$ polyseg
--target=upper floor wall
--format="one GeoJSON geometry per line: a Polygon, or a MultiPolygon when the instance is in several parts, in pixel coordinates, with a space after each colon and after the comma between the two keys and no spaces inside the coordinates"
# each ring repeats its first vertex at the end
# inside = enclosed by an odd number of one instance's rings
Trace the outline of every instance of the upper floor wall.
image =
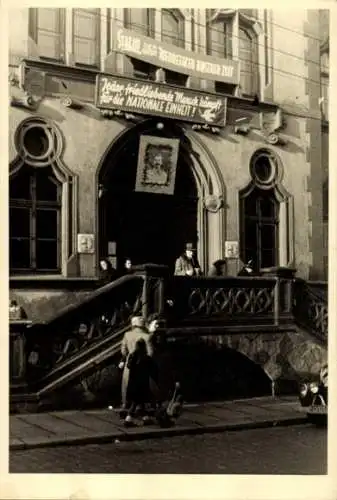
{"type": "Polygon", "coordinates": [[[309,111],[308,82],[317,87],[317,112],[321,111],[327,120],[329,77],[328,43],[329,11],[294,9],[289,16],[289,10],[245,9],[139,9],[94,8],[90,9],[33,8],[10,11],[10,64],[16,66],[23,57],[35,57],[58,63],[109,72],[112,68],[107,66],[107,56],[115,50],[116,28],[125,28],[140,36],[144,36],[186,51],[239,62],[240,74],[239,85],[230,85],[214,78],[191,81],[185,73],[167,70],[158,78],[158,65],[150,64],[140,57],[128,57],[128,64],[116,66],[115,71],[141,78],[158,79],[167,83],[200,88],[211,91],[248,97],[258,95],[261,100],[273,101],[281,105],[309,111]]]}

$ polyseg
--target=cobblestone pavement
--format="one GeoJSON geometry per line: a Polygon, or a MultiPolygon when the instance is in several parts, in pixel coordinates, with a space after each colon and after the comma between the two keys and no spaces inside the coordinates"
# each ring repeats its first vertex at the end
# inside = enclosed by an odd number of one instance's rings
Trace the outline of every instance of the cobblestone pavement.
{"type": "Polygon", "coordinates": [[[127,473],[168,474],[173,473],[194,474],[211,473],[222,474],[325,474],[327,469],[327,430],[307,425],[299,426],[233,431],[221,433],[146,440],[142,441],[113,443],[102,445],[95,445],[45,448],[22,451],[11,451],[10,456],[10,473],[127,473]]]}

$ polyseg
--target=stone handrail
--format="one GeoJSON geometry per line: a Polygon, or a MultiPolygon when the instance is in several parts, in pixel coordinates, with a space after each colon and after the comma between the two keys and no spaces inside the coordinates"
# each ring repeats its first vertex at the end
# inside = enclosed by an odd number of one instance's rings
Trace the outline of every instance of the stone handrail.
{"type": "Polygon", "coordinates": [[[327,343],[328,337],[328,299],[327,297],[328,287],[326,282],[313,282],[297,279],[294,283],[294,303],[293,312],[296,323],[300,326],[307,330],[323,343],[327,343]]]}

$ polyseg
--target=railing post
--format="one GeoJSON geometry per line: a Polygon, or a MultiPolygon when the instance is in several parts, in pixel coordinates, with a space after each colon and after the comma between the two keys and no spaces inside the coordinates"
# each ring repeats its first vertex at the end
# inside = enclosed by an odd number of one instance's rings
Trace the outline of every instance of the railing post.
{"type": "Polygon", "coordinates": [[[280,322],[280,279],[276,278],[274,290],[274,324],[275,326],[279,326],[280,322]]]}
{"type": "Polygon", "coordinates": [[[10,380],[11,390],[27,385],[26,372],[27,367],[26,362],[26,329],[31,324],[30,320],[22,320],[10,321],[10,380]]]}
{"type": "Polygon", "coordinates": [[[294,278],[296,270],[291,268],[281,267],[261,269],[261,275],[276,278],[274,302],[274,320],[275,326],[279,326],[281,322],[285,323],[292,322],[293,319],[292,314],[292,290],[294,278]]]}
{"type": "Polygon", "coordinates": [[[146,272],[144,276],[144,281],[142,297],[142,315],[145,321],[147,321],[148,315],[148,311],[149,291],[149,278],[146,272]]]}
{"type": "Polygon", "coordinates": [[[142,275],[144,278],[144,282],[142,298],[142,315],[146,322],[150,314],[156,313],[162,316],[165,310],[165,278],[168,273],[168,268],[167,266],[152,264],[145,264],[143,265],[135,266],[134,269],[135,274],[142,275]]]}

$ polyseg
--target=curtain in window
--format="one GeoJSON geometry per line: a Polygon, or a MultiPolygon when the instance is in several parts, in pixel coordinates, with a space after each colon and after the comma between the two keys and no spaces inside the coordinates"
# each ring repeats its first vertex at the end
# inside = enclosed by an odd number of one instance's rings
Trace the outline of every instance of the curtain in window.
{"type": "Polygon", "coordinates": [[[58,60],[62,60],[64,57],[64,9],[56,8],[40,8],[38,9],[30,9],[33,11],[30,16],[30,21],[31,25],[29,30],[38,45],[39,53],[41,57],[58,60]]]}
{"type": "Polygon", "coordinates": [[[100,13],[100,9],[74,9],[74,55],[75,63],[90,66],[99,66],[99,47],[100,39],[99,41],[100,13]]]}
{"type": "Polygon", "coordinates": [[[162,9],[162,41],[182,47],[184,47],[184,33],[183,20],[178,13],[167,9],[162,9]]]}

